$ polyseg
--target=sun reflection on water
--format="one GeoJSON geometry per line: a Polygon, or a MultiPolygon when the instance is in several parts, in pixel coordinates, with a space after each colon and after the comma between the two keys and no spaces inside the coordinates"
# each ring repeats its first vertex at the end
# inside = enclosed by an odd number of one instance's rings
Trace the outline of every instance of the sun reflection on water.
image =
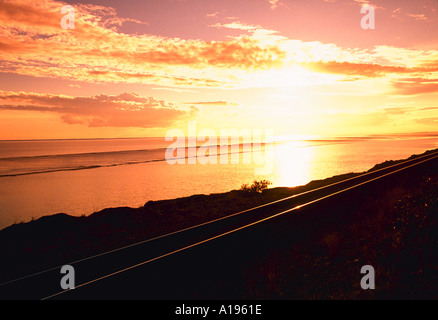
{"type": "Polygon", "coordinates": [[[310,147],[306,141],[293,141],[291,142],[283,143],[275,145],[275,158],[273,172],[272,171],[273,186],[285,186],[290,187],[307,184],[312,178],[312,169],[315,157],[315,148],[310,147]]]}

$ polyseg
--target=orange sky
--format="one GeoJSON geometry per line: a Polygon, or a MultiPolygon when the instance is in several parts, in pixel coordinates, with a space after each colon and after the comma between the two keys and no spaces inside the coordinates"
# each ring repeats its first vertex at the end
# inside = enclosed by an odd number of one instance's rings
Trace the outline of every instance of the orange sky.
{"type": "Polygon", "coordinates": [[[164,136],[168,130],[176,128],[187,130],[187,121],[196,121],[199,129],[208,128],[218,131],[223,128],[272,129],[276,135],[311,136],[348,136],[437,131],[438,115],[438,1],[356,0],[184,0],[80,1],[5,0],[0,3],[0,139],[92,138],[119,137],[164,136]],[[361,29],[361,5],[370,4],[375,8],[375,30],[361,29]],[[75,29],[61,29],[61,7],[69,3],[75,10],[75,29]]]}

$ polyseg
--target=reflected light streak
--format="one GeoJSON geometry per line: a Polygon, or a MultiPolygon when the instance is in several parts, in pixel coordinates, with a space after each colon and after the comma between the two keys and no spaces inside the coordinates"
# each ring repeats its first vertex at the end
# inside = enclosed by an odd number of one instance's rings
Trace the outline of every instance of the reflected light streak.
{"type": "Polygon", "coordinates": [[[304,141],[293,141],[293,142],[278,144],[275,148],[275,158],[273,176],[274,181],[273,182],[274,186],[283,186],[292,187],[307,184],[312,178],[312,169],[315,156],[315,148],[311,147],[306,147],[309,145],[304,141]]]}

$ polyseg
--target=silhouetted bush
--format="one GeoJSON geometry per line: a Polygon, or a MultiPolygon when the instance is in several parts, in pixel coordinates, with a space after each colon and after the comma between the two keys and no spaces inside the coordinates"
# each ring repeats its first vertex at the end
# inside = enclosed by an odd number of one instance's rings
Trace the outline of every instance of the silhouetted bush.
{"type": "Polygon", "coordinates": [[[264,190],[268,188],[268,186],[272,184],[272,182],[267,180],[259,180],[261,181],[254,180],[251,186],[250,186],[247,184],[243,184],[240,189],[240,190],[248,192],[260,193],[264,190]]]}

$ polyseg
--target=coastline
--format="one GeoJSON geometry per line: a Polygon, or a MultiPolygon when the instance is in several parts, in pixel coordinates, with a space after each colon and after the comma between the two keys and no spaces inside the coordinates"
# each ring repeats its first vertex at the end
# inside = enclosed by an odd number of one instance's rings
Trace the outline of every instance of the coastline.
{"type": "MultiPolygon", "coordinates": [[[[9,264],[1,266],[0,278],[1,282],[59,265],[95,254],[110,250],[198,224],[253,207],[358,175],[363,173],[351,173],[311,182],[307,185],[293,188],[274,188],[265,190],[261,193],[252,193],[236,190],[221,194],[199,195],[170,200],[150,201],[140,208],[108,208],[85,217],[74,217],[62,213],[43,217],[30,222],[15,224],[0,231],[0,257],[9,264]]],[[[416,205],[420,198],[429,197],[427,212],[436,212],[436,191],[437,185],[436,170],[429,168],[429,177],[415,177],[421,189],[414,184],[401,186],[399,181],[396,186],[387,190],[386,194],[379,199],[374,196],[373,203],[383,206],[395,216],[394,207],[403,204],[408,207],[416,205]],[[403,195],[409,195],[409,202],[399,201],[403,195]]],[[[323,251],[323,257],[313,258],[314,263],[323,259],[324,264],[332,268],[344,247],[343,242],[351,227],[356,230],[349,242],[354,243],[360,233],[358,221],[354,221],[347,228],[342,221],[333,220],[323,227],[331,229],[322,235],[310,232],[302,237],[311,246],[317,243],[321,248],[315,251],[323,251]]],[[[268,298],[289,297],[276,289],[265,288],[262,293],[247,287],[246,293],[251,298],[265,298],[268,290],[268,298]]],[[[392,222],[386,221],[385,212],[380,210],[375,221],[371,221],[375,229],[383,228],[392,222]]],[[[342,209],[338,203],[333,203],[330,212],[338,211],[341,216],[350,199],[341,199],[342,209]]],[[[264,263],[272,264],[272,259],[279,260],[276,250],[288,250],[280,246],[266,253],[268,258],[264,263]]],[[[354,213],[364,217],[372,211],[368,206],[361,207],[356,205],[354,213]]],[[[403,160],[397,160],[375,165],[370,171],[394,164],[403,160]]],[[[397,223],[402,224],[418,216],[422,216],[416,208],[413,216],[407,216],[397,223]]],[[[436,225],[432,223],[424,225],[433,229],[429,233],[429,242],[431,233],[436,235],[436,225]]],[[[311,219],[319,209],[308,209],[309,213],[307,220],[311,219]]],[[[258,275],[252,271],[246,276],[264,279],[265,275],[258,275]]],[[[302,292],[297,298],[307,298],[309,293],[302,292]]],[[[437,266],[433,262],[427,267],[434,271],[437,266]]],[[[355,289],[353,297],[364,298],[355,289]]],[[[276,281],[284,282],[288,280],[274,277],[276,281]]],[[[430,249],[435,248],[437,242],[433,242],[430,249]]],[[[400,238],[399,242],[403,240],[400,234],[395,236],[400,238]]],[[[389,249],[396,250],[392,243],[389,249]]],[[[410,224],[404,228],[412,228],[410,224]]],[[[358,250],[357,245],[353,252],[358,250]]],[[[283,253],[282,257],[289,256],[283,253]]]]}
{"type": "MultiPolygon", "coordinates": [[[[275,146],[275,157],[271,173],[259,176],[254,174],[255,165],[200,165],[178,165],[170,166],[165,163],[153,162],[146,164],[131,164],[105,167],[101,165],[122,163],[135,158],[144,158],[144,155],[135,153],[135,157],[126,157],[118,153],[100,157],[88,156],[77,158],[49,157],[39,164],[41,168],[70,168],[70,160],[77,165],[86,167],[100,163],[98,168],[92,169],[59,171],[48,173],[1,178],[0,199],[2,206],[0,218],[0,230],[15,223],[32,221],[48,214],[64,213],[74,216],[89,215],[102,209],[122,206],[139,207],[149,200],[154,201],[179,198],[199,194],[223,193],[238,188],[244,183],[250,183],[255,179],[266,179],[272,181],[272,187],[291,187],[303,185],[311,181],[351,172],[364,172],[377,163],[390,159],[402,159],[437,147],[438,139],[420,139],[416,140],[396,139],[359,139],[353,141],[340,143],[332,142],[327,143],[305,142],[302,148],[292,142],[281,143],[275,146]],[[293,158],[293,165],[289,165],[293,158]]],[[[39,144],[31,147],[42,154],[72,152],[82,146],[89,151],[89,146],[62,143],[58,152],[56,146],[39,148],[39,144]]],[[[42,160],[37,157],[28,159],[31,163],[27,164],[20,161],[12,161],[6,166],[17,172],[27,171],[18,168],[32,168],[42,160]]],[[[95,142],[100,149],[107,145],[95,142]]],[[[118,145],[124,145],[122,140],[118,145]]]]}

